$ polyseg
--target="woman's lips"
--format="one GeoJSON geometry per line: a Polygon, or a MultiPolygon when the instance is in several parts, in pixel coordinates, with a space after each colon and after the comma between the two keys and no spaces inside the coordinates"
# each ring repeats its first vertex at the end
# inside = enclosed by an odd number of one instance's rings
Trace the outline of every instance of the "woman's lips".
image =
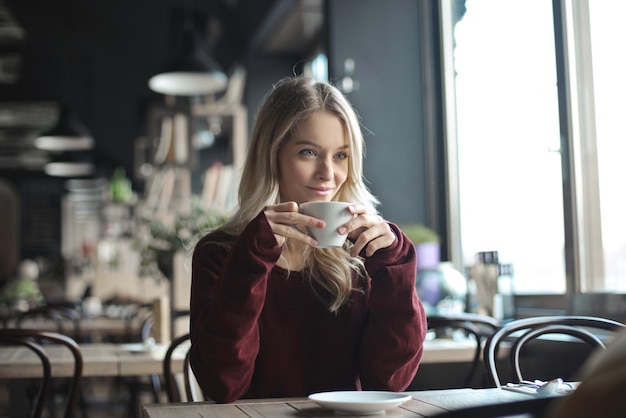
{"type": "Polygon", "coordinates": [[[332,188],[325,188],[315,187],[311,187],[310,190],[312,190],[317,196],[321,196],[325,197],[331,194],[333,190],[332,188]]]}

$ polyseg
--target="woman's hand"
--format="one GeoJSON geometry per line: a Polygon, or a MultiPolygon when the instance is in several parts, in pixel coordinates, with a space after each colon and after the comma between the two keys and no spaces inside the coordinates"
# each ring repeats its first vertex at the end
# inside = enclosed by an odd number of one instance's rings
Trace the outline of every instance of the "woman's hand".
{"type": "Polygon", "coordinates": [[[317,241],[306,234],[303,230],[308,226],[319,228],[323,228],[325,225],[324,221],[310,216],[299,213],[299,208],[297,202],[286,202],[275,205],[269,205],[264,208],[264,213],[270,225],[279,247],[283,245],[287,237],[292,240],[296,240],[312,246],[317,246],[317,241]]]}
{"type": "Polygon", "coordinates": [[[348,208],[348,211],[357,216],[338,229],[339,233],[348,235],[348,237],[354,244],[351,250],[351,255],[356,256],[365,248],[366,250],[365,255],[368,257],[372,256],[376,251],[382,248],[386,248],[393,244],[396,238],[388,224],[381,216],[377,215],[368,214],[364,205],[353,205],[348,208]]]}

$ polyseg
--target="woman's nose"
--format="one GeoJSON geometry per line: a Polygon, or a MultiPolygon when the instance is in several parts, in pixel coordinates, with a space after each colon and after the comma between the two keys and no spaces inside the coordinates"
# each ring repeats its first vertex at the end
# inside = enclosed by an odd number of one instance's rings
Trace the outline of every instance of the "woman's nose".
{"type": "Polygon", "coordinates": [[[332,161],[330,161],[326,159],[320,159],[318,164],[317,167],[317,174],[318,178],[326,180],[329,180],[333,178],[333,170],[332,161]]]}

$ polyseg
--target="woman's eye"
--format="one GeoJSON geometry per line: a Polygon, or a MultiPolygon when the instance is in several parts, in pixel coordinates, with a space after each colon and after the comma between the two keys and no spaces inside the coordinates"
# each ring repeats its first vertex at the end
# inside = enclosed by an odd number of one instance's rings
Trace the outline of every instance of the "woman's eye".
{"type": "Polygon", "coordinates": [[[336,159],[343,160],[348,158],[348,154],[345,152],[339,152],[341,153],[337,153],[335,157],[336,159]]]}
{"type": "Polygon", "coordinates": [[[310,149],[300,150],[300,154],[306,156],[315,156],[316,154],[314,150],[310,149]]]}

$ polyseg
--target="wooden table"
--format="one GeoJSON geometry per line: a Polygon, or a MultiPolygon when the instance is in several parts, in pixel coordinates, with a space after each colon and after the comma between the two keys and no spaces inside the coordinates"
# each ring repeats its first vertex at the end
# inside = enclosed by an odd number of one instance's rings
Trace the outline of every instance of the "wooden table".
{"type": "Polygon", "coordinates": [[[424,346],[424,350],[422,359],[422,363],[443,363],[466,362],[471,362],[475,353],[476,343],[473,339],[456,340],[443,338],[436,339],[425,341],[424,346]]]}
{"type": "MultiPolygon", "coordinates": [[[[128,346],[137,346],[126,344],[99,343],[95,344],[80,344],[83,360],[83,377],[121,377],[161,375],[163,370],[163,360],[167,349],[167,345],[157,345],[151,350],[144,352],[133,352],[128,350],[128,346]]],[[[33,352],[23,347],[0,347],[0,385],[6,382],[8,397],[8,417],[21,417],[27,404],[25,393],[27,378],[36,378],[42,375],[42,367],[40,361],[33,352]]],[[[74,362],[72,354],[67,348],[56,345],[45,345],[43,346],[51,361],[51,372],[53,377],[68,377],[72,375],[74,362]]],[[[172,372],[182,372],[184,360],[189,345],[181,345],[172,355],[172,372]]]]}
{"type": "MultiPolygon", "coordinates": [[[[168,346],[158,344],[151,350],[144,352],[131,352],[126,344],[98,343],[94,344],[79,344],[83,357],[83,376],[87,377],[100,376],[135,376],[157,374],[162,374],[164,357],[168,346]]],[[[34,353],[23,347],[0,347],[0,379],[29,378],[41,376],[42,370],[40,362],[34,353]]],[[[68,377],[72,375],[73,369],[73,358],[68,349],[55,345],[45,345],[44,349],[50,358],[53,377],[68,377]]],[[[182,372],[184,359],[188,345],[183,345],[173,352],[173,361],[172,366],[174,372],[182,372]]]]}
{"type": "MultiPolygon", "coordinates": [[[[84,362],[83,377],[145,376],[156,374],[162,374],[163,366],[163,359],[168,346],[158,344],[151,351],[135,353],[128,350],[129,344],[97,343],[93,344],[80,344],[84,362]]],[[[40,363],[35,354],[23,347],[0,347],[0,380],[15,381],[10,387],[9,399],[19,399],[21,395],[18,381],[24,378],[39,377],[42,372],[40,363]]],[[[474,344],[471,340],[461,341],[440,339],[425,342],[423,362],[428,363],[457,362],[470,361],[474,353],[474,344]]],[[[43,346],[51,358],[52,376],[65,377],[71,376],[73,369],[73,358],[68,350],[59,346],[50,346],[43,346]]],[[[173,372],[182,372],[185,355],[189,345],[185,343],[174,352],[172,366],[173,372]]],[[[314,406],[310,401],[303,399],[298,401],[299,406],[310,408],[314,406]]],[[[174,415],[154,415],[165,417],[174,415]]],[[[165,413],[159,409],[158,414],[165,413]]],[[[293,407],[289,408],[292,414],[293,407]]]]}
{"type": "MultiPolygon", "coordinates": [[[[94,342],[99,342],[108,337],[115,337],[119,339],[128,339],[133,337],[137,338],[140,334],[141,324],[141,319],[137,317],[126,319],[115,317],[102,317],[84,318],[80,318],[80,335],[82,340],[89,338],[94,342]]],[[[36,329],[52,331],[57,331],[55,323],[48,319],[29,319],[22,322],[20,328],[36,329]]],[[[73,331],[73,324],[70,320],[64,319],[62,321],[64,331],[71,335],[73,331]]]]}
{"type": "MultiPolygon", "coordinates": [[[[279,418],[284,417],[304,417],[335,418],[339,415],[332,411],[321,407],[316,403],[305,398],[282,398],[284,399],[241,400],[231,404],[216,404],[207,402],[193,403],[149,404],[143,405],[142,418],[226,417],[230,418],[263,417],[279,418]]],[[[398,407],[387,410],[384,416],[397,418],[420,417],[428,417],[444,411],[493,403],[501,403],[525,399],[529,399],[531,395],[493,388],[487,389],[458,389],[406,392],[413,398],[398,407]]]]}
{"type": "MultiPolygon", "coordinates": [[[[136,376],[162,373],[162,363],[167,346],[158,344],[151,351],[137,353],[125,349],[129,344],[95,343],[93,344],[80,344],[84,363],[83,376],[136,376]]],[[[0,379],[37,377],[41,375],[41,367],[36,355],[23,347],[0,347],[0,379]]],[[[433,340],[425,343],[423,363],[434,363],[462,361],[470,361],[473,355],[474,346],[472,341],[433,340]]],[[[73,359],[69,351],[59,346],[43,346],[51,359],[53,376],[64,377],[71,376],[73,359]]],[[[185,343],[174,352],[173,360],[173,368],[174,372],[182,371],[184,356],[189,345],[185,343]]]]}

